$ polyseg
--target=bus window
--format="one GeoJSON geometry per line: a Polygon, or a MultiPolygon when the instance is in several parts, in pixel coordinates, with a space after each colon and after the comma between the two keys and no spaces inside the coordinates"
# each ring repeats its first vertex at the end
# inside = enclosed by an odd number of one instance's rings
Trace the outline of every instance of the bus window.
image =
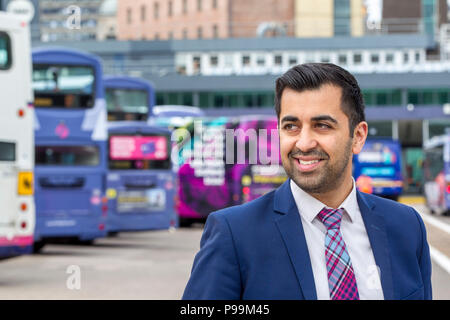
{"type": "Polygon", "coordinates": [[[32,76],[35,99],[34,103],[35,107],[64,108],[71,109],[75,109],[79,108],[83,109],[92,108],[95,102],[94,85],[94,70],[92,67],[82,66],[46,65],[40,64],[34,64],[32,76]]]}
{"type": "Polygon", "coordinates": [[[15,143],[3,142],[0,141],[0,161],[15,161],[16,157],[15,152],[15,147],[16,147],[15,143]]]}
{"type": "Polygon", "coordinates": [[[126,170],[161,169],[171,169],[170,148],[170,140],[168,136],[157,136],[153,135],[145,136],[117,135],[111,135],[109,139],[109,169],[126,170]]]}
{"type": "Polygon", "coordinates": [[[4,70],[8,69],[11,65],[11,57],[10,40],[9,36],[5,33],[4,32],[0,32],[0,70],[4,70]]]}
{"type": "Polygon", "coordinates": [[[149,111],[148,98],[148,94],[145,90],[125,89],[110,88],[106,90],[106,100],[108,112],[108,121],[116,121],[127,120],[131,121],[135,120],[139,121],[141,120],[145,121],[147,119],[149,111]]]}
{"type": "Polygon", "coordinates": [[[99,148],[96,146],[36,146],[36,157],[35,161],[36,165],[66,166],[97,166],[100,162],[99,148]]]}

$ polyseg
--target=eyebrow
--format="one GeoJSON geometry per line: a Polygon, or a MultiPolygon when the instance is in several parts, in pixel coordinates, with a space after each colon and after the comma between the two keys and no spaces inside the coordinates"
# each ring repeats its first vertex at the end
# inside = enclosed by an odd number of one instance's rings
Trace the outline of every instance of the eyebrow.
{"type": "MultiPolygon", "coordinates": [[[[335,124],[338,124],[338,121],[332,117],[328,115],[320,115],[312,118],[311,117],[311,121],[317,122],[320,121],[329,121],[335,124]]],[[[280,123],[287,122],[295,122],[299,120],[298,117],[287,115],[281,119],[280,123]]]]}
{"type": "Polygon", "coordinates": [[[338,121],[332,117],[328,115],[321,115],[311,118],[311,121],[317,122],[320,121],[329,121],[335,124],[338,124],[338,121]]]}
{"type": "Polygon", "coordinates": [[[295,122],[299,120],[298,117],[288,115],[282,118],[280,123],[287,122],[295,122]]]}

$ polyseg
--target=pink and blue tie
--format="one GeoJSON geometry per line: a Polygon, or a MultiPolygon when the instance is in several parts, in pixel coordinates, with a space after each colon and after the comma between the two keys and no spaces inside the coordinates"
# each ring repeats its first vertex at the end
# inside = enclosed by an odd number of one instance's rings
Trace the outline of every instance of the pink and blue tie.
{"type": "Polygon", "coordinates": [[[318,215],[319,220],[326,226],[327,230],[325,241],[325,255],[328,274],[328,281],[331,300],[359,300],[359,295],[355,277],[350,258],[340,231],[340,226],[344,210],[345,209],[330,209],[324,208],[318,215]]]}

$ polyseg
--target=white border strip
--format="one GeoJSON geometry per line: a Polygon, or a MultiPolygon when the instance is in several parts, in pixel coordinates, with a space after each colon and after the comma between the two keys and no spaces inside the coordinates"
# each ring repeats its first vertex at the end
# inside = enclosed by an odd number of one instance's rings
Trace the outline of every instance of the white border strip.
{"type": "Polygon", "coordinates": [[[433,261],[435,262],[448,273],[450,274],[450,259],[445,255],[434,247],[430,246],[430,255],[433,261]]]}

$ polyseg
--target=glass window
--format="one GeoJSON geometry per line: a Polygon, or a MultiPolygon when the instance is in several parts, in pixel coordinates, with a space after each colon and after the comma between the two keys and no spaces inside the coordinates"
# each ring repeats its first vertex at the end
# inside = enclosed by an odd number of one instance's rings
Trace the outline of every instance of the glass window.
{"type": "Polygon", "coordinates": [[[179,94],[177,93],[169,93],[168,96],[168,104],[172,105],[176,105],[179,104],[178,97],[179,99],[179,94]]]}
{"type": "Polygon", "coordinates": [[[146,120],[147,118],[149,105],[148,104],[148,93],[144,90],[116,89],[106,89],[105,93],[108,113],[108,121],[131,120],[146,120]]]}
{"type": "Polygon", "coordinates": [[[437,99],[435,97],[435,91],[433,90],[423,90],[422,95],[422,103],[427,105],[428,104],[435,104],[437,103],[437,99]]]}
{"type": "Polygon", "coordinates": [[[418,104],[420,103],[419,98],[419,91],[415,90],[408,90],[408,103],[413,104],[418,104]]]}
{"type": "Polygon", "coordinates": [[[15,161],[16,157],[15,150],[15,143],[5,142],[0,141],[0,161],[15,161]]]}
{"type": "Polygon", "coordinates": [[[98,146],[36,146],[35,151],[35,163],[38,165],[70,166],[95,166],[99,165],[100,159],[100,152],[98,146]]]}
{"type": "Polygon", "coordinates": [[[282,65],[282,55],[275,55],[274,58],[274,65],[278,66],[282,65]]]}
{"type": "Polygon", "coordinates": [[[298,59],[297,61],[297,56],[291,55],[289,57],[289,64],[290,66],[297,65],[298,61],[297,63],[298,59]]]}
{"type": "Polygon", "coordinates": [[[346,65],[347,63],[347,55],[345,54],[339,54],[338,57],[338,63],[341,65],[346,65]]]}
{"type": "Polygon", "coordinates": [[[201,58],[198,56],[194,56],[193,59],[193,71],[195,74],[200,73],[201,69],[201,58]]]}
{"type": "Polygon", "coordinates": [[[265,57],[264,55],[260,55],[258,56],[257,57],[257,65],[260,66],[265,66],[265,57]]]}
{"type": "Polygon", "coordinates": [[[214,67],[217,67],[218,65],[218,56],[214,55],[215,56],[210,56],[210,65],[214,67]]]}
{"type": "Polygon", "coordinates": [[[409,54],[410,53],[406,52],[403,54],[404,62],[407,63],[409,62],[409,54]]]}
{"type": "Polygon", "coordinates": [[[375,96],[376,104],[377,105],[381,106],[389,104],[388,103],[388,96],[387,92],[383,91],[379,92],[377,92],[375,96]]]}
{"type": "Polygon", "coordinates": [[[442,104],[449,103],[450,101],[449,95],[450,91],[450,90],[444,89],[439,89],[437,92],[437,94],[438,104],[442,104]]]}
{"type": "Polygon", "coordinates": [[[371,63],[377,64],[378,62],[379,64],[379,55],[377,54],[371,54],[371,63]]]}
{"type": "Polygon", "coordinates": [[[182,93],[182,105],[191,106],[193,106],[193,97],[192,93],[182,93]]]}
{"type": "Polygon", "coordinates": [[[200,107],[207,108],[211,107],[210,98],[208,97],[210,97],[209,93],[203,92],[199,94],[199,101],[200,107]]]}
{"type": "Polygon", "coordinates": [[[9,36],[6,33],[0,32],[0,70],[4,70],[9,68],[11,64],[11,45],[9,36]]]}
{"type": "Polygon", "coordinates": [[[353,60],[354,64],[361,64],[362,62],[362,54],[358,53],[355,53],[353,56],[353,60]]]}
{"type": "Polygon", "coordinates": [[[387,53],[386,56],[386,63],[393,63],[394,59],[394,54],[392,53],[387,53]]]}
{"type": "Polygon", "coordinates": [[[249,66],[250,64],[250,57],[249,55],[246,55],[242,56],[242,65],[245,66],[249,66]]]}
{"type": "Polygon", "coordinates": [[[89,108],[93,107],[95,99],[94,88],[95,79],[93,67],[81,66],[47,65],[34,64],[32,73],[33,87],[35,98],[34,105],[37,107],[52,107],[75,108],[89,108]]]}

